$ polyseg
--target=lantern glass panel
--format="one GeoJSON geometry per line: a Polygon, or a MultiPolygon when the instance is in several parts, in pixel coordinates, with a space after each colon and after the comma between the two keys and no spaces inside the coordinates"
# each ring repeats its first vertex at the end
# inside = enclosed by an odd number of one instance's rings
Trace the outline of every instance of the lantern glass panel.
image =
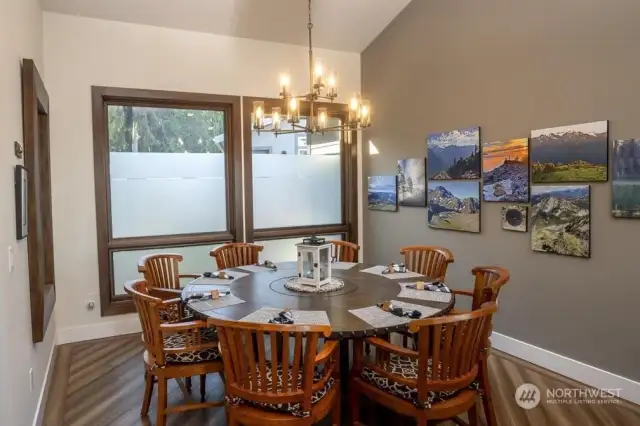
{"type": "Polygon", "coordinates": [[[302,264],[303,278],[314,279],[314,253],[311,251],[304,251],[300,254],[302,254],[303,260],[302,264]]]}
{"type": "Polygon", "coordinates": [[[319,263],[319,267],[320,281],[323,281],[329,278],[330,256],[330,248],[325,248],[320,250],[319,257],[320,255],[319,263]]]}

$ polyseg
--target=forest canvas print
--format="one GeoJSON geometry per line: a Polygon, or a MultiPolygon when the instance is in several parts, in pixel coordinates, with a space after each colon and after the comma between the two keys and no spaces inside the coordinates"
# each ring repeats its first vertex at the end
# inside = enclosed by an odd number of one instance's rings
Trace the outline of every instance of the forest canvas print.
{"type": "Polygon", "coordinates": [[[371,210],[397,211],[397,186],[396,175],[391,176],[372,176],[368,177],[368,208],[371,210]]]}
{"type": "Polygon", "coordinates": [[[480,178],[480,127],[472,127],[470,128],[430,134],[427,139],[427,163],[428,179],[433,180],[472,179],[480,178]]]}
{"type": "Polygon", "coordinates": [[[538,130],[531,131],[531,144],[532,182],[537,183],[588,182],[603,182],[608,180],[608,121],[603,121],[538,130]]]}
{"type": "Polygon", "coordinates": [[[612,213],[614,217],[623,218],[640,218],[640,139],[629,139],[625,140],[617,140],[613,142],[613,156],[612,201],[612,213]]]}
{"type": "Polygon", "coordinates": [[[554,253],[564,255],[589,258],[590,254],[590,185],[577,185],[575,186],[532,186],[532,196],[531,200],[532,208],[531,231],[532,248],[534,251],[554,253]]]}
{"type": "Polygon", "coordinates": [[[416,158],[414,159],[406,159],[398,161],[397,170],[397,183],[399,204],[403,206],[426,207],[426,199],[425,158],[416,158]]]}
{"type": "Polygon", "coordinates": [[[502,207],[502,228],[505,230],[520,232],[527,232],[528,208],[527,206],[510,205],[502,207]]]}
{"type": "Polygon", "coordinates": [[[428,189],[428,226],[433,228],[478,233],[480,232],[480,186],[479,182],[458,181],[428,181],[427,185],[428,189]]]}
{"type": "Polygon", "coordinates": [[[483,144],[482,154],[483,196],[484,201],[529,202],[529,144],[527,138],[487,143],[483,144]]]}

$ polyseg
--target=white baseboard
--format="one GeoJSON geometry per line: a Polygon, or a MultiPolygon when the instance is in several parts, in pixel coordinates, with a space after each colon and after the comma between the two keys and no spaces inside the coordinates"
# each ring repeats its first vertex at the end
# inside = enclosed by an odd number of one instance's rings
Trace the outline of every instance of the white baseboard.
{"type": "Polygon", "coordinates": [[[133,333],[137,332],[141,332],[141,327],[137,315],[128,315],[117,319],[101,322],[94,324],[80,326],[61,328],[58,329],[58,337],[57,344],[63,344],[115,336],[133,333]]]}
{"type": "Polygon", "coordinates": [[[597,389],[620,389],[620,398],[636,404],[640,404],[640,383],[552,352],[498,333],[492,333],[491,338],[492,346],[496,349],[514,356],[597,389]]]}
{"type": "Polygon", "coordinates": [[[46,368],[42,385],[32,425],[34,426],[38,426],[42,425],[43,421],[46,402],[51,382],[51,378],[54,368],[56,348],[57,347],[56,342],[57,335],[54,335],[52,341],[51,350],[46,368]]]}

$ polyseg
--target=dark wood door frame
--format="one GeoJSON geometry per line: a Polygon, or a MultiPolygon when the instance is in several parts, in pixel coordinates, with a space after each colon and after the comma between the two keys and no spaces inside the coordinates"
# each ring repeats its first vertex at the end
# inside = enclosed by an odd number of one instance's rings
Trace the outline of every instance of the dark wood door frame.
{"type": "Polygon", "coordinates": [[[94,147],[94,166],[100,294],[101,314],[104,316],[135,312],[135,308],[130,297],[126,295],[115,295],[113,289],[113,267],[111,254],[115,251],[191,246],[236,241],[243,241],[244,225],[242,208],[241,107],[241,97],[207,94],[93,86],[92,91],[92,104],[94,147]],[[225,113],[225,150],[227,227],[226,231],[175,235],[166,235],[120,238],[112,238],[109,171],[109,145],[107,111],[108,105],[123,105],[151,107],[219,110],[225,113]]]}
{"type": "MultiPolygon", "coordinates": [[[[358,244],[358,196],[357,173],[357,145],[358,131],[342,132],[341,137],[341,150],[342,220],[340,224],[318,225],[262,229],[254,229],[254,222],[252,164],[252,136],[253,132],[251,116],[254,101],[264,101],[265,110],[270,111],[272,107],[281,106],[283,101],[279,99],[248,97],[243,97],[244,173],[245,203],[246,242],[253,242],[257,240],[278,239],[305,236],[312,234],[345,234],[347,240],[358,244]]],[[[348,105],[335,103],[319,103],[316,105],[327,108],[329,116],[340,118],[344,123],[348,116],[348,105]]],[[[307,102],[301,102],[300,107],[301,116],[309,116],[309,106],[307,102]]]]}
{"type": "Polygon", "coordinates": [[[32,339],[34,343],[42,341],[46,333],[56,299],[53,242],[51,198],[50,150],[49,127],[49,97],[41,77],[33,60],[24,58],[22,65],[23,134],[24,148],[24,164],[29,176],[27,186],[27,217],[29,233],[27,239],[32,331],[32,339]]]}

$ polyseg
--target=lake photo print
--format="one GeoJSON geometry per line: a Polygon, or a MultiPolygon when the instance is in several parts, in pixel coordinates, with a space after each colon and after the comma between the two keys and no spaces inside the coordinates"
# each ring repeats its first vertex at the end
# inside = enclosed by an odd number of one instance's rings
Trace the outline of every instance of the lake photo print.
{"type": "Polygon", "coordinates": [[[372,176],[368,177],[368,210],[397,211],[397,178],[394,174],[393,176],[372,176]]]}
{"type": "Polygon", "coordinates": [[[480,232],[480,184],[476,181],[434,181],[427,182],[428,192],[428,226],[432,228],[478,233],[480,232]]]}
{"type": "Polygon", "coordinates": [[[578,257],[590,258],[590,185],[576,185],[574,186],[536,186],[532,187],[531,203],[532,207],[531,232],[532,250],[541,252],[545,252],[578,257]]]}
{"type": "Polygon", "coordinates": [[[614,217],[621,218],[640,218],[640,139],[629,139],[625,140],[615,140],[613,143],[613,150],[612,205],[612,213],[614,217]]]}
{"type": "Polygon", "coordinates": [[[483,197],[485,201],[529,202],[529,144],[527,138],[487,143],[483,144],[482,151],[483,197]]]}
{"type": "Polygon", "coordinates": [[[425,158],[408,159],[399,160],[397,166],[397,182],[399,203],[401,206],[426,207],[426,197],[425,158]]]}
{"type": "Polygon", "coordinates": [[[537,130],[531,132],[531,150],[532,183],[591,182],[604,182],[608,180],[608,121],[603,121],[537,130]]]}
{"type": "Polygon", "coordinates": [[[430,134],[427,139],[427,167],[428,175],[430,180],[476,179],[480,178],[480,127],[471,127],[470,128],[430,134]]]}

